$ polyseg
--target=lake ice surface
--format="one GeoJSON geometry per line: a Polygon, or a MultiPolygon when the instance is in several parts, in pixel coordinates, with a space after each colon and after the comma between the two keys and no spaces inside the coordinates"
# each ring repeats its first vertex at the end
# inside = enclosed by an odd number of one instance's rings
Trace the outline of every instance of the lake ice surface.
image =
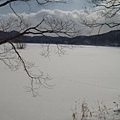
{"type": "MultiPolygon", "coordinates": [[[[109,105],[107,106],[112,107],[115,105],[113,103],[114,101],[120,104],[120,96],[119,98],[120,92],[120,48],[106,47],[82,46],[78,46],[72,49],[66,49],[66,55],[59,56],[58,54],[51,53],[50,57],[45,58],[40,55],[41,48],[40,45],[32,44],[27,46],[25,50],[20,51],[20,53],[26,60],[34,62],[37,67],[32,69],[38,68],[45,73],[49,73],[52,78],[50,82],[51,85],[56,85],[51,89],[41,88],[39,92],[40,97],[34,97],[29,93],[25,91],[24,87],[29,85],[29,79],[21,67],[19,70],[13,72],[8,69],[6,69],[4,65],[0,62],[0,120],[72,120],[72,110],[74,110],[76,104],[79,106],[78,104],[85,100],[88,104],[92,106],[97,105],[97,101],[103,101],[105,105],[109,105]]],[[[52,44],[52,50],[56,47],[52,44]]]]}

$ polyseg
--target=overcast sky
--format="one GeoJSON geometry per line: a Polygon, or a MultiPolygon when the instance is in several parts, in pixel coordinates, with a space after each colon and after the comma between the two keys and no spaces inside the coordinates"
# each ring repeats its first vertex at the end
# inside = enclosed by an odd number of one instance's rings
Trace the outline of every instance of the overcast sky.
{"type": "MultiPolygon", "coordinates": [[[[31,23],[35,25],[36,24],[43,18],[44,14],[46,15],[50,14],[48,15],[56,17],[59,19],[59,18],[63,20],[64,18],[64,20],[69,17],[71,19],[76,22],[77,19],[81,16],[80,13],[81,15],[81,10],[83,9],[88,5],[87,0],[63,0],[67,2],[65,3],[49,3],[44,5],[38,6],[38,4],[34,1],[36,0],[32,0],[27,4],[24,2],[18,2],[12,3],[12,6],[16,12],[17,13],[21,13],[23,17],[24,16],[27,21],[28,19],[32,21],[31,23]]],[[[7,18],[8,20],[8,17],[15,15],[11,9],[10,8],[8,4],[7,6],[0,8],[0,18],[7,18]]],[[[79,27],[81,26],[77,26],[78,28],[76,29],[80,29],[79,27]]],[[[83,13],[82,16],[84,16],[83,13]]],[[[1,1],[0,3],[2,3],[1,1]]]]}
{"type": "MultiPolygon", "coordinates": [[[[38,6],[34,0],[30,1],[29,3],[31,7],[31,11],[34,12],[38,11],[42,9],[48,9],[52,10],[56,9],[66,11],[70,11],[83,9],[84,7],[88,5],[87,2],[87,0],[65,0],[67,1],[66,5],[65,3],[55,3],[47,4],[43,6],[38,6]]],[[[28,5],[24,2],[17,2],[14,4],[13,2],[12,5],[15,9],[16,10],[18,11],[16,12],[28,12],[30,9],[28,5]]],[[[0,11],[1,14],[4,14],[12,12],[8,6],[4,6],[6,7],[3,7],[0,11]]]]}
{"type": "MultiPolygon", "coordinates": [[[[91,5],[86,1],[88,0],[66,0],[67,3],[51,3],[40,6],[38,6],[34,0],[32,0],[27,4],[24,2],[18,2],[12,3],[12,6],[16,12],[20,13],[24,16],[26,20],[30,20],[31,17],[31,20],[34,25],[40,21],[44,14],[47,15],[53,16],[61,19],[64,20],[69,17],[71,19],[77,23],[82,19],[88,20],[92,20],[93,18],[97,18],[97,15],[101,16],[100,15],[102,14],[102,10],[101,13],[99,10],[99,13],[95,11],[94,13],[93,9],[97,9],[99,8],[90,7],[91,5]],[[89,14],[88,14],[84,12],[85,8],[89,8],[89,14]]],[[[7,6],[0,8],[0,18],[8,17],[12,15],[10,14],[14,12],[9,8],[8,4],[7,6]]],[[[80,24],[76,26],[76,29],[81,30],[83,32],[82,25],[80,24]]],[[[117,21],[120,19],[120,14],[116,15],[114,20],[117,21]]],[[[102,32],[111,30],[107,27],[104,27],[101,31],[102,32]]],[[[84,30],[84,33],[80,33],[81,34],[88,34],[89,28],[88,28],[84,30]]],[[[101,20],[100,18],[100,22],[105,22],[105,18],[103,16],[101,20]]],[[[93,34],[96,34],[96,29],[94,32],[93,30],[93,34]]],[[[2,3],[1,1],[0,3],[2,3]]]]}

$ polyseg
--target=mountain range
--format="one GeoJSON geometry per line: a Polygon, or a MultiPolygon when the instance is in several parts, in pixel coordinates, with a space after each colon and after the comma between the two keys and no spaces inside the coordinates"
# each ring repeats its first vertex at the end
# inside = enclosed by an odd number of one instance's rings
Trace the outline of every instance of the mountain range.
{"type": "MultiPolygon", "coordinates": [[[[102,46],[111,46],[120,47],[120,30],[113,30],[115,31],[111,31],[103,34],[98,35],[84,36],[77,36],[72,38],[66,37],[59,37],[43,36],[23,36],[18,40],[16,41],[18,42],[31,43],[46,44],[61,44],[76,45],[87,45],[102,46]]],[[[19,32],[14,31],[6,33],[1,31],[0,32],[0,40],[3,40],[1,39],[6,38],[14,34],[19,32]]]]}

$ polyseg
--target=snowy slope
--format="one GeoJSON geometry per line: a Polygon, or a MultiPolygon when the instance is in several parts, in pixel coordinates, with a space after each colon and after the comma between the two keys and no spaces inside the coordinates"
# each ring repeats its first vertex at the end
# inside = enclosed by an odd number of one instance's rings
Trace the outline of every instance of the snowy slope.
{"type": "MultiPolygon", "coordinates": [[[[75,115],[79,118],[80,113],[80,108],[81,103],[85,100],[88,104],[90,106],[96,107],[98,105],[98,101],[101,103],[103,100],[103,104],[111,108],[118,109],[113,102],[119,103],[120,97],[119,98],[120,92],[120,48],[100,47],[94,47],[82,46],[84,47],[78,46],[73,49],[65,49],[67,54],[60,57],[52,52],[49,58],[45,58],[40,55],[41,48],[40,45],[31,44],[27,46],[26,50],[22,50],[20,53],[24,56],[25,59],[35,62],[37,67],[32,69],[36,69],[38,68],[46,73],[49,73],[52,78],[53,78],[50,82],[51,85],[56,85],[51,89],[41,88],[39,92],[41,96],[35,98],[29,93],[25,91],[24,87],[29,85],[29,79],[25,73],[23,72],[22,68],[17,71],[13,72],[8,69],[4,68],[4,66],[0,61],[0,120],[73,120],[72,115],[75,111],[79,114],[75,115]]],[[[119,115],[115,115],[116,120],[120,120],[120,113],[115,113],[119,115]]],[[[114,114],[111,110],[108,119],[111,120],[110,116],[114,114]]],[[[51,47],[52,51],[56,49],[54,45],[51,47]]]]}

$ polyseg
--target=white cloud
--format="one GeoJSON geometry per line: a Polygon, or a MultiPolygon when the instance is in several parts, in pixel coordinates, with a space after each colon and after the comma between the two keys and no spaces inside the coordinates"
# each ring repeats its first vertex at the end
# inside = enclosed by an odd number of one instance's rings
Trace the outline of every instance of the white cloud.
{"type": "MultiPolygon", "coordinates": [[[[86,31],[87,33],[90,29],[87,28],[81,24],[80,23],[81,19],[86,19],[84,20],[92,21],[93,19],[97,19],[99,15],[100,16],[101,16],[103,12],[102,10],[98,12],[90,10],[85,12],[84,10],[80,10],[68,11],[56,10],[58,9],[54,10],[49,10],[43,9],[35,13],[26,14],[28,13],[25,13],[25,12],[19,15],[23,16],[24,20],[27,21],[29,21],[27,22],[32,24],[30,25],[35,25],[42,20],[44,16],[47,16],[47,20],[48,19],[53,17],[57,19],[62,19],[60,20],[65,21],[67,18],[67,20],[71,20],[75,22],[74,23],[77,25],[75,26],[77,30],[80,30],[81,34],[86,34],[86,31]],[[85,28],[87,29],[84,29],[85,28]]],[[[5,14],[0,14],[0,18],[2,18],[6,19],[10,17],[12,17],[13,18],[18,16],[14,15],[16,14],[11,13],[4,15],[5,14]]],[[[120,18],[120,15],[118,14],[116,15],[115,15],[114,19],[109,19],[106,21],[114,21],[118,22],[120,18]]],[[[99,22],[105,22],[105,18],[103,16],[100,20],[99,18],[99,22]]],[[[101,29],[104,30],[101,32],[105,32],[103,31],[106,30],[106,28],[101,29]]],[[[92,32],[94,33],[92,34],[94,34],[96,30],[92,32]]]]}

